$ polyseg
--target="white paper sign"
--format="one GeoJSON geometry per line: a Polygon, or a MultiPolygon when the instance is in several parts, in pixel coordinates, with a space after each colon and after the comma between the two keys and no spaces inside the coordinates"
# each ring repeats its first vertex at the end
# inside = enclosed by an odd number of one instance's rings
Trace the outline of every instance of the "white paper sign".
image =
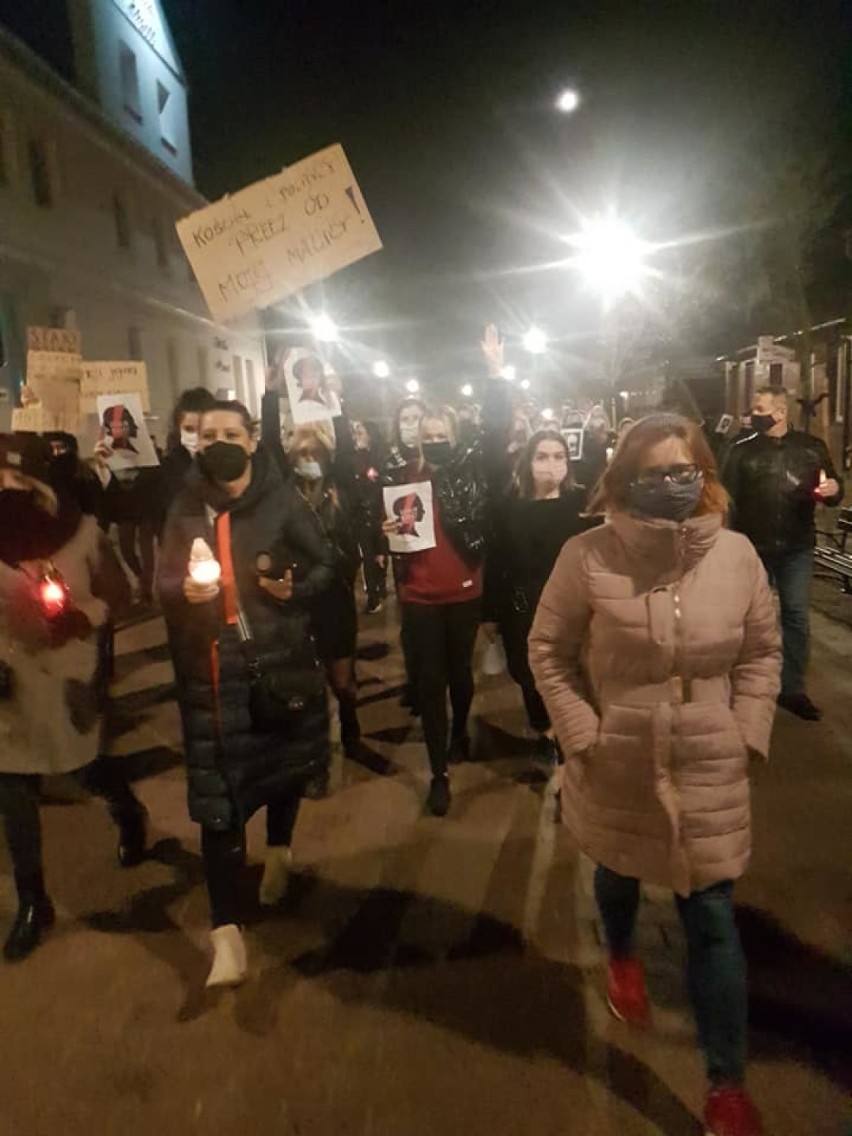
{"type": "Polygon", "coordinates": [[[97,413],[97,396],[104,395],[120,395],[136,393],[140,395],[143,409],[147,413],[150,409],[147,370],[146,364],[142,361],[125,361],[83,362],[82,367],[81,400],[81,413],[97,413]]]}
{"type": "Polygon", "coordinates": [[[288,351],[276,368],[275,382],[280,394],[285,392],[289,401],[294,424],[299,425],[312,422],[330,421],[342,413],[340,401],[336,393],[326,386],[327,372],[322,361],[314,352],[301,348],[295,348],[288,351]]]}
{"type": "Polygon", "coordinates": [[[338,143],[303,160],[272,177],[267,178],[186,217],[177,223],[178,234],[214,319],[228,321],[277,302],[382,248],[381,241],[342,147],[338,143]]]}
{"type": "Polygon", "coordinates": [[[28,350],[27,357],[25,413],[20,409],[13,412],[12,428],[16,430],[58,431],[76,434],[79,428],[80,387],[82,374],[80,355],[65,351],[28,350]]]}
{"type": "Polygon", "coordinates": [[[432,488],[431,482],[425,481],[394,486],[385,487],[383,491],[385,511],[388,518],[399,522],[399,532],[389,536],[389,548],[392,553],[409,553],[427,550],[436,546],[432,488]]]}
{"type": "Polygon", "coordinates": [[[141,468],[159,466],[159,461],[144,420],[141,398],[138,393],[118,395],[101,395],[96,398],[96,406],[100,424],[98,447],[103,448],[109,469],[114,473],[141,468]]]}
{"type": "Polygon", "coordinates": [[[569,456],[572,461],[582,461],[584,437],[585,432],[582,427],[570,427],[562,430],[562,435],[565,440],[569,456]]]}

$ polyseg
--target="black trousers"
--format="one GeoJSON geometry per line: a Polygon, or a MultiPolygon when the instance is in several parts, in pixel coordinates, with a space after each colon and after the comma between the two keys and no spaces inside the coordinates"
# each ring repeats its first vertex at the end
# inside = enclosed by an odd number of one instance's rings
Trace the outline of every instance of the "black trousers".
{"type": "Polygon", "coordinates": [[[371,605],[385,599],[387,594],[387,558],[383,568],[375,559],[385,552],[383,540],[376,538],[376,531],[374,527],[362,526],[359,531],[359,544],[361,549],[363,573],[368,602],[371,605]]]}
{"type": "MultiPolygon", "coordinates": [[[[0,773],[0,815],[2,815],[19,898],[24,900],[45,895],[42,852],[42,834],[39,809],[39,776],[34,774],[0,773]]],[[[114,820],[120,823],[124,817],[137,814],[142,808],[131,788],[120,759],[100,756],[94,762],[75,773],[76,778],[87,791],[104,799],[114,820]]]]}
{"type": "Polygon", "coordinates": [[[118,523],[119,546],[122,557],[130,570],[139,581],[141,590],[144,596],[150,596],[152,591],[155,567],[155,539],[156,525],[147,519],[137,521],[123,521],[118,523]]]}
{"type": "MultiPolygon", "coordinates": [[[[211,921],[214,928],[230,924],[241,925],[244,921],[244,892],[242,881],[246,860],[245,827],[236,827],[222,832],[202,828],[202,857],[211,910],[211,921]]],[[[297,792],[272,802],[267,807],[266,816],[267,842],[268,846],[290,846],[303,791],[301,786],[297,792]]]]}
{"type": "Polygon", "coordinates": [[[474,692],[472,668],[472,655],[480,619],[481,602],[477,599],[460,603],[439,605],[408,603],[402,605],[403,633],[416,677],[416,690],[429,760],[433,776],[446,773],[449,725],[446,700],[448,690],[453,713],[452,736],[458,738],[464,736],[474,692]]]}
{"type": "Polygon", "coordinates": [[[507,660],[507,668],[511,677],[520,687],[530,727],[543,735],[549,728],[551,723],[542,699],[537,689],[528,661],[528,639],[532,623],[533,613],[508,610],[501,614],[498,625],[502,636],[507,660]]]}

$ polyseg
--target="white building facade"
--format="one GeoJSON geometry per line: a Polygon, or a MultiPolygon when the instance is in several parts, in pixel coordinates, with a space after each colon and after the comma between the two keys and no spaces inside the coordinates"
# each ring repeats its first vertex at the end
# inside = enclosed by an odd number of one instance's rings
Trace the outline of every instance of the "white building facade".
{"type": "Polygon", "coordinates": [[[192,186],[186,88],[157,0],[68,0],[77,84],[70,86],[18,40],[0,28],[0,429],[6,429],[25,375],[26,327],[35,324],[79,329],[86,360],[142,359],[148,364],[153,433],[164,442],[171,407],[182,390],[198,385],[237,397],[257,413],[264,383],[265,349],[260,318],[223,328],[212,320],[175,234],[175,221],[206,203],[192,186]]]}

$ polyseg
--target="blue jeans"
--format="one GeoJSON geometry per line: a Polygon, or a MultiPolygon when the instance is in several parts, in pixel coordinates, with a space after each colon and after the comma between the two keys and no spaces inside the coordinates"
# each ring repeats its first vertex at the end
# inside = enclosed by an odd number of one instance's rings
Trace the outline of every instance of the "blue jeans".
{"type": "Polygon", "coordinates": [[[800,694],[805,692],[805,674],[809,652],[809,611],[813,569],[813,552],[811,548],[782,553],[759,552],[771,583],[777,590],[780,603],[783,647],[782,694],[800,694]]]}
{"type": "MultiPolygon", "coordinates": [[[[698,1029],[699,1042],[706,1058],[708,1080],[713,1084],[741,1084],[744,1078],[747,1044],[747,1000],[746,965],[734,916],[732,881],[723,881],[685,897],[676,896],[677,907],[687,941],[689,991],[698,1029]]],[[[595,894],[602,918],[610,954],[617,959],[633,955],[635,927],[640,898],[640,882],[598,865],[595,876],[595,894]]]]}

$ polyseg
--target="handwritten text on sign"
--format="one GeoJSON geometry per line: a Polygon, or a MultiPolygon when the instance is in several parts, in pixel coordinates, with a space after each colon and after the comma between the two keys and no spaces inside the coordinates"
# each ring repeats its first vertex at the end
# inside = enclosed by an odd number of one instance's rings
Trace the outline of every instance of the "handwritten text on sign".
{"type": "Polygon", "coordinates": [[[382,248],[381,242],[341,145],[330,147],[272,176],[185,218],[176,224],[178,233],[214,319],[229,320],[274,303],[382,248]]]}
{"type": "Polygon", "coordinates": [[[113,362],[82,362],[82,380],[80,393],[82,413],[97,413],[96,399],[101,395],[139,394],[143,411],[150,411],[147,371],[146,364],[141,361],[117,361],[113,362]]]}

